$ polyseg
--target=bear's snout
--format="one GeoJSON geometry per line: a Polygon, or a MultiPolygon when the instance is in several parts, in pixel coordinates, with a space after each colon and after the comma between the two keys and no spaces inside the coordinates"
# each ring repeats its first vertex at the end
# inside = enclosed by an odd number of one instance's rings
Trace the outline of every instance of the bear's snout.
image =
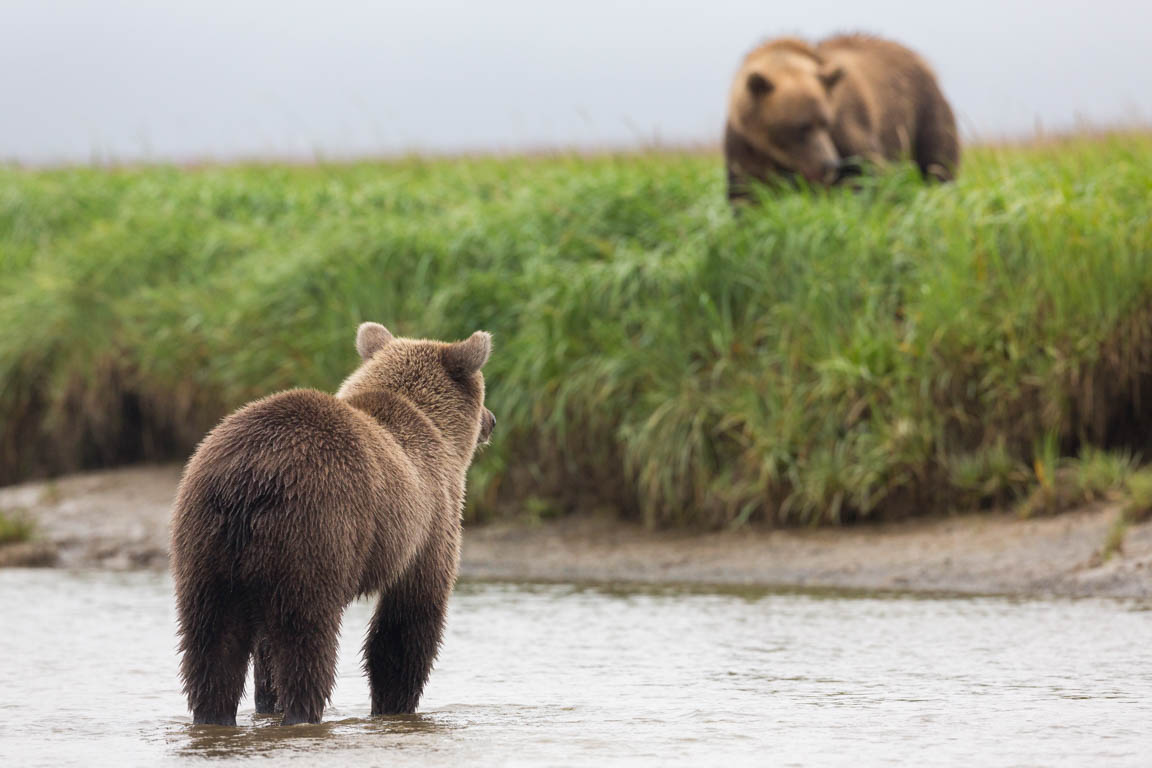
{"type": "Polygon", "coordinates": [[[481,423],[481,428],[479,438],[479,444],[486,444],[490,441],[490,437],[494,429],[495,423],[495,415],[485,407],[482,412],[481,423]]]}
{"type": "Polygon", "coordinates": [[[832,185],[838,180],[841,166],[840,158],[830,159],[821,160],[818,165],[811,169],[804,171],[802,175],[812,184],[825,185],[832,185]]]}

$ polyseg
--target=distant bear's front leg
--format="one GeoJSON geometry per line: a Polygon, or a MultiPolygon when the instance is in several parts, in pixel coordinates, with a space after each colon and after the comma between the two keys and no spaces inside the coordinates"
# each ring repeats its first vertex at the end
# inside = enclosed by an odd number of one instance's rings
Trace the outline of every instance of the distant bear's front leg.
{"type": "Polygon", "coordinates": [[[428,678],[441,641],[447,604],[456,575],[456,556],[453,550],[437,556],[427,552],[409,570],[392,589],[381,595],[364,647],[365,665],[369,678],[373,715],[402,714],[415,712],[428,678]]]}
{"type": "Polygon", "coordinates": [[[737,205],[752,201],[753,197],[750,186],[749,179],[743,174],[730,165],[727,170],[727,195],[729,203],[734,210],[738,210],[737,205]]]}

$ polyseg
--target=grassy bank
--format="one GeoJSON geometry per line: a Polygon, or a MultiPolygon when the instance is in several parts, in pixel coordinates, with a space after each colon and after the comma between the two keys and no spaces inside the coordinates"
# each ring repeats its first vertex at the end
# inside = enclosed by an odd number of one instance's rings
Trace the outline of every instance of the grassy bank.
{"type": "Polygon", "coordinates": [[[21,510],[9,510],[0,508],[0,546],[29,541],[35,533],[35,526],[21,510]]]}
{"type": "Polygon", "coordinates": [[[1152,428],[1152,136],[1129,135],[968,152],[959,184],[927,189],[908,171],[876,180],[860,193],[785,194],[735,220],[727,211],[718,156],[697,154],[396,161],[343,166],[21,170],[0,173],[0,481],[136,459],[182,456],[228,408],[281,387],[334,388],[356,362],[351,337],[361,319],[380,320],[397,333],[462,338],[478,327],[493,331],[497,345],[487,372],[499,432],[473,472],[470,517],[529,507],[542,515],[595,504],[659,524],[718,524],[746,520],[828,522],[1003,500],[1036,484],[1042,457],[1075,455],[1088,446],[1146,449],[1152,428]]]}

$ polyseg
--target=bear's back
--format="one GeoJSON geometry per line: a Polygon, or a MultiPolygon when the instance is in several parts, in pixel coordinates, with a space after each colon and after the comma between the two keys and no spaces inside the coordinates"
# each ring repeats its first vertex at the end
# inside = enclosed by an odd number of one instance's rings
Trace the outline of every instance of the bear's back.
{"type": "Polygon", "coordinates": [[[265,576],[298,559],[299,551],[317,548],[340,562],[349,580],[355,578],[372,555],[377,538],[394,536],[394,531],[409,525],[421,533],[427,526],[427,513],[405,501],[423,494],[426,483],[394,438],[367,414],[326,393],[310,390],[289,390],[254,402],[229,415],[206,437],[190,461],[178,493],[173,522],[173,549],[189,567],[233,569],[232,563],[242,563],[265,576]]]}
{"type": "Polygon", "coordinates": [[[942,99],[934,72],[922,57],[910,49],[896,42],[864,34],[832,36],[816,45],[816,50],[830,68],[842,67],[847,75],[833,93],[836,101],[851,114],[856,110],[865,110],[869,115],[869,122],[887,159],[894,160],[911,153],[918,134],[917,124],[926,107],[942,99]]]}
{"type": "Polygon", "coordinates": [[[231,414],[206,438],[201,448],[226,459],[243,459],[293,474],[307,471],[328,462],[334,462],[338,465],[363,463],[368,457],[367,447],[375,437],[355,411],[329,394],[313,390],[296,389],[282,392],[254,401],[231,414]]]}

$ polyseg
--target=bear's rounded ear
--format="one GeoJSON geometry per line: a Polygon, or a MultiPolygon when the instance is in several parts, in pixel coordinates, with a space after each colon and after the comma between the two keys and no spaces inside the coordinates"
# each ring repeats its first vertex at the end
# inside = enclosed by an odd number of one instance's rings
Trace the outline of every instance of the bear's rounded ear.
{"type": "Polygon", "coordinates": [[[442,356],[443,363],[450,374],[457,378],[463,378],[479,370],[488,360],[491,350],[491,334],[484,331],[476,331],[467,340],[447,345],[444,349],[442,356]]]}
{"type": "Polygon", "coordinates": [[[830,91],[841,79],[844,74],[844,70],[841,66],[830,71],[821,73],[819,77],[826,91],[830,91]]]}
{"type": "Polygon", "coordinates": [[[762,75],[754,72],[747,77],[746,84],[747,89],[752,96],[758,98],[768,94],[773,90],[774,86],[770,80],[762,75]]]}
{"type": "Polygon", "coordinates": [[[356,349],[362,359],[366,360],[393,340],[393,335],[382,325],[372,322],[364,322],[359,326],[356,339],[356,349]]]}

